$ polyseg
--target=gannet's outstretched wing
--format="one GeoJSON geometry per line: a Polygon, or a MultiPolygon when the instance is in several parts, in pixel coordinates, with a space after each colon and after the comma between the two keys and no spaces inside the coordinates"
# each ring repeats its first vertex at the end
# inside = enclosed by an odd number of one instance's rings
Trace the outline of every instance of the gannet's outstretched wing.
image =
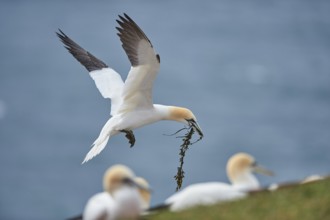
{"type": "Polygon", "coordinates": [[[153,103],[152,100],[152,92],[153,84],[159,69],[160,63],[160,57],[155,51],[149,39],[140,28],[128,15],[124,14],[124,16],[119,16],[120,20],[117,21],[120,27],[117,27],[119,37],[122,43],[122,46],[126,53],[131,64],[131,68],[128,75],[123,89],[122,96],[123,101],[118,111],[129,111],[140,108],[145,109],[152,108],[153,103]]]}
{"type": "Polygon", "coordinates": [[[117,111],[118,107],[121,102],[121,95],[124,83],[120,75],[116,71],[109,67],[102,61],[84,49],[76,43],[63,32],[60,29],[57,35],[64,44],[66,49],[88,70],[90,75],[93,79],[98,89],[104,98],[111,98],[111,115],[114,115],[117,111]]]}

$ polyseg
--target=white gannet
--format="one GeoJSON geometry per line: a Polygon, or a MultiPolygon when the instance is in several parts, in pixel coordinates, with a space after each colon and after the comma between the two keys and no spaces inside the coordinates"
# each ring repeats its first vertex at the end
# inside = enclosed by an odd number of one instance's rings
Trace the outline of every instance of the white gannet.
{"type": "Polygon", "coordinates": [[[65,47],[89,72],[89,73],[103,97],[111,99],[111,108],[110,115],[112,116],[106,123],[102,129],[98,137],[94,142],[91,149],[87,154],[83,162],[84,163],[96,156],[104,149],[110,137],[118,134],[123,131],[132,148],[135,142],[135,138],[132,130],[161,120],[171,120],[183,123],[193,128],[202,138],[203,134],[192,111],[186,108],[181,107],[153,104],[152,97],[152,93],[153,83],[159,70],[160,64],[160,57],[155,51],[149,39],[140,28],[128,15],[124,14],[124,16],[119,16],[118,23],[120,27],[117,27],[119,38],[131,64],[131,68],[128,74],[127,78],[124,82],[118,73],[103,62],[81,47],[60,30],[57,35],[65,45],[65,47]]]}
{"type": "Polygon", "coordinates": [[[274,183],[270,184],[267,188],[259,190],[260,191],[255,191],[256,193],[266,191],[274,191],[284,189],[286,188],[297,187],[298,185],[311,183],[323,180],[327,178],[326,176],[322,176],[318,174],[314,174],[309,176],[308,176],[301,180],[297,181],[291,181],[279,183],[274,183]]]}
{"type": "Polygon", "coordinates": [[[114,165],[107,170],[104,175],[103,182],[104,192],[99,193],[91,197],[88,201],[85,207],[82,217],[86,220],[91,220],[102,219],[106,220],[121,219],[135,219],[143,212],[145,203],[142,201],[139,189],[146,191],[148,191],[147,185],[142,185],[135,180],[135,176],[132,170],[127,167],[123,165],[114,165]]]}
{"type": "Polygon", "coordinates": [[[193,184],[176,193],[165,200],[165,206],[169,206],[171,211],[179,211],[199,205],[209,205],[224,201],[229,201],[241,198],[247,196],[247,191],[258,189],[260,186],[258,181],[253,174],[253,171],[267,175],[272,175],[272,172],[262,167],[257,165],[254,158],[250,155],[245,153],[237,153],[230,158],[227,164],[227,174],[231,184],[220,182],[210,182],[193,184]]]}
{"type": "Polygon", "coordinates": [[[300,184],[304,184],[318,181],[326,179],[325,178],[325,177],[318,174],[314,174],[309,176],[308,176],[303,179],[300,183],[300,184]]]}

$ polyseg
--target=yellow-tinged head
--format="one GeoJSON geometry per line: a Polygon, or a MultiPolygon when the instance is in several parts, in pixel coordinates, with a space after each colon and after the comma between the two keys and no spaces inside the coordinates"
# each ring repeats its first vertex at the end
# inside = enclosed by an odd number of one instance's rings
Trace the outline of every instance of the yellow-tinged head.
{"type": "Polygon", "coordinates": [[[133,179],[135,175],[133,171],[129,168],[127,166],[121,165],[115,165],[111,167],[105,172],[103,179],[103,189],[111,194],[117,189],[121,187],[127,180],[133,180],[133,179]]]}
{"type": "Polygon", "coordinates": [[[189,109],[181,107],[171,106],[170,105],[169,112],[170,112],[169,116],[169,120],[173,120],[185,123],[187,123],[187,120],[195,120],[196,122],[196,117],[194,115],[189,109]]]}
{"type": "Polygon", "coordinates": [[[168,120],[172,120],[176,121],[181,122],[191,127],[193,127],[196,132],[202,137],[203,137],[203,133],[200,127],[197,122],[197,120],[192,111],[186,108],[173,106],[171,106],[170,105],[169,110],[168,120]]]}
{"type": "Polygon", "coordinates": [[[135,180],[135,175],[133,171],[129,168],[127,166],[118,164],[111,167],[105,172],[103,179],[103,183],[104,191],[105,191],[113,195],[114,192],[124,186],[128,186],[137,188],[139,190],[149,191],[149,185],[143,184],[141,184],[135,180]]]}
{"type": "Polygon", "coordinates": [[[273,172],[266,169],[260,166],[258,166],[254,158],[254,157],[249,154],[245,153],[238,153],[234,155],[228,160],[227,167],[227,173],[228,177],[232,183],[238,182],[246,178],[247,178],[248,175],[252,175],[252,172],[255,172],[260,173],[266,175],[273,175],[273,172]]]}

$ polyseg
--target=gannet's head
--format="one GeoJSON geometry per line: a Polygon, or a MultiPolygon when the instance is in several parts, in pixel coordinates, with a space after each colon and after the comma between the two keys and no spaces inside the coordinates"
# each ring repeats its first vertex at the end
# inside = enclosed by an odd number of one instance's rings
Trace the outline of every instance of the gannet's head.
{"type": "Polygon", "coordinates": [[[238,153],[234,155],[228,160],[227,167],[227,173],[228,177],[233,184],[238,183],[243,183],[246,181],[251,178],[252,173],[254,172],[266,175],[273,175],[273,172],[266,169],[260,166],[258,166],[254,158],[250,155],[246,153],[238,153]]]}
{"type": "Polygon", "coordinates": [[[143,207],[141,207],[145,210],[147,210],[150,206],[151,195],[150,190],[146,190],[146,189],[150,189],[149,183],[143,178],[141,177],[135,177],[134,179],[136,183],[145,188],[145,189],[140,188],[139,191],[139,193],[143,202],[143,207]]]}
{"type": "Polygon", "coordinates": [[[169,118],[170,120],[174,120],[185,124],[192,128],[202,137],[203,137],[203,133],[200,127],[197,122],[197,120],[193,113],[189,109],[181,107],[176,107],[172,106],[171,108],[170,106],[170,113],[169,118]]]}
{"type": "Polygon", "coordinates": [[[103,179],[103,184],[104,190],[108,192],[113,195],[114,192],[122,187],[127,186],[137,187],[139,189],[143,189],[148,190],[143,186],[134,181],[135,175],[132,170],[127,167],[123,165],[115,165],[111,167],[105,172],[103,179]]]}

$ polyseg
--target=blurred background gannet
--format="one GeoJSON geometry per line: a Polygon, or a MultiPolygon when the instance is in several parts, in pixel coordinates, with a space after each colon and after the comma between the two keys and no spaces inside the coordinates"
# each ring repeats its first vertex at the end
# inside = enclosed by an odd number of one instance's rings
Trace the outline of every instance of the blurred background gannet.
{"type": "Polygon", "coordinates": [[[318,174],[314,174],[309,176],[308,176],[304,178],[301,182],[301,184],[304,184],[318,181],[323,180],[327,177],[318,174]]]}
{"type": "Polygon", "coordinates": [[[102,129],[99,136],[94,142],[91,149],[87,154],[82,163],[86,162],[100,153],[104,148],[108,142],[109,138],[122,132],[126,134],[125,135],[132,147],[136,141],[132,130],[162,120],[171,120],[183,123],[193,128],[202,138],[203,134],[192,111],[186,108],[153,104],[152,97],[152,93],[153,83],[159,70],[160,64],[160,57],[155,51],[149,39],[141,29],[128,15],[124,14],[124,16],[119,16],[118,23],[120,27],[117,27],[119,38],[131,64],[131,68],[128,74],[126,81],[124,82],[118,73],[103,62],[81,47],[60,30],[57,35],[64,44],[66,49],[88,70],[102,96],[111,99],[111,113],[112,117],[108,120],[102,129]]]}
{"type": "Polygon", "coordinates": [[[123,165],[114,165],[105,172],[103,179],[103,184],[104,192],[98,193],[91,197],[88,201],[86,205],[82,216],[79,216],[71,219],[97,220],[101,219],[103,220],[126,219],[136,219],[142,213],[146,206],[146,202],[140,192],[144,192],[149,191],[147,181],[142,182],[139,178],[137,181],[135,175],[131,169],[123,165]]]}
{"type": "Polygon", "coordinates": [[[261,186],[253,173],[255,172],[267,175],[273,175],[272,172],[260,166],[258,166],[254,158],[250,155],[246,153],[237,153],[230,158],[227,163],[227,174],[231,184],[220,182],[210,182],[193,184],[176,193],[165,200],[165,205],[167,205],[171,211],[179,211],[199,205],[209,205],[224,201],[229,201],[242,198],[246,196],[248,191],[257,189],[261,186]]]}

